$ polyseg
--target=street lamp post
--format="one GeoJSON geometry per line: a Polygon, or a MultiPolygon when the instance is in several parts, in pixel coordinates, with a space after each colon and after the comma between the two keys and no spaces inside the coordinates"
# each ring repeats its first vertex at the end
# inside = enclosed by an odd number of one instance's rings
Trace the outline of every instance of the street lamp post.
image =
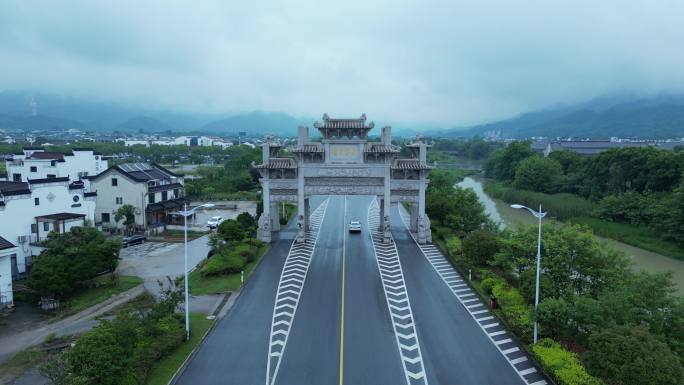
{"type": "Polygon", "coordinates": [[[188,255],[187,226],[187,218],[195,213],[197,209],[202,208],[207,208],[215,206],[211,203],[200,205],[190,210],[187,209],[187,202],[184,205],[184,210],[173,214],[182,215],[184,218],[184,286],[185,308],[185,320],[186,340],[189,340],[190,333],[189,318],[189,300],[188,277],[188,255]]]}
{"type": "MultiPolygon", "coordinates": [[[[538,212],[528,207],[518,204],[512,204],[511,207],[517,209],[525,209],[538,219],[538,237],[537,248],[536,271],[535,298],[535,313],[538,307],[540,292],[540,272],[541,250],[541,240],[542,222],[542,218],[546,216],[547,212],[542,212],[542,207],[540,203],[538,212]]],[[[538,324],[535,316],[533,338],[533,343],[536,344],[538,339],[538,324]]]]}

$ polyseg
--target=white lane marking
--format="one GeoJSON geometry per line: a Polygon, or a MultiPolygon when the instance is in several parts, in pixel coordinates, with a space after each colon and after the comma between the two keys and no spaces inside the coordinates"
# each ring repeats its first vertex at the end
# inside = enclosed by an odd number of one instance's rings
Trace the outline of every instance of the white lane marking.
{"type": "MultiPolygon", "coordinates": [[[[531,385],[522,375],[529,374],[528,369],[522,370],[518,370],[506,354],[516,352],[519,348],[515,347],[504,350],[499,346],[512,341],[510,338],[503,339],[499,341],[495,341],[492,337],[506,333],[505,331],[488,333],[485,326],[482,325],[482,321],[493,319],[493,316],[488,316],[477,319],[476,315],[488,313],[488,310],[481,308],[485,305],[478,299],[470,299],[471,294],[459,294],[470,290],[467,283],[456,283],[459,282],[464,282],[461,278],[459,273],[454,269],[438,248],[433,245],[419,245],[414,235],[410,231],[408,214],[400,203],[397,208],[407,231],[421,251],[426,259],[461,304],[465,307],[468,312],[485,334],[502,354],[506,360],[525,383],[531,385]],[[453,278],[458,276],[459,280],[453,278]]],[[[546,384],[546,381],[538,381],[535,385],[546,384]]],[[[493,325],[486,325],[490,327],[493,325]]]]}
{"type": "Polygon", "coordinates": [[[383,235],[378,229],[380,223],[379,212],[379,206],[377,200],[373,199],[368,209],[367,220],[369,230],[381,280],[383,287],[397,345],[400,355],[407,385],[428,385],[428,381],[426,376],[417,332],[412,314],[411,305],[404,281],[404,277],[394,239],[390,238],[390,244],[382,244],[383,235]]]}
{"type": "Polygon", "coordinates": [[[500,330],[502,331],[498,331],[490,333],[488,334],[493,337],[494,336],[505,334],[507,332],[504,330],[500,330]]]}
{"type": "Polygon", "coordinates": [[[536,372],[536,369],[533,367],[529,367],[531,368],[525,369],[521,371],[520,372],[521,375],[525,375],[536,372]]]}
{"type": "Polygon", "coordinates": [[[516,364],[523,362],[527,360],[527,358],[526,356],[522,356],[511,360],[511,363],[516,364]]]}
{"type": "Polygon", "coordinates": [[[329,197],[316,208],[310,216],[311,230],[306,232],[306,238],[305,243],[298,244],[292,243],[281,274],[275,299],[269,342],[269,350],[267,358],[266,385],[272,385],[275,381],[287,342],[291,326],[294,319],[317,240],[321,224],[329,202],[329,197]],[[290,303],[282,303],[288,301],[290,303]]]}

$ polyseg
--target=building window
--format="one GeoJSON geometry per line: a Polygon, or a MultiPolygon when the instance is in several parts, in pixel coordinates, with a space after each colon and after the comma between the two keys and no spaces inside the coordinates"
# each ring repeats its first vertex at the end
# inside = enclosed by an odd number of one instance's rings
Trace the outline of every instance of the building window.
{"type": "Polygon", "coordinates": [[[162,194],[162,201],[166,201],[168,199],[168,195],[167,191],[163,191],[162,194]]]}
{"type": "Polygon", "coordinates": [[[13,176],[13,181],[16,182],[21,182],[21,174],[19,173],[14,173],[13,176]]]}
{"type": "Polygon", "coordinates": [[[46,230],[46,232],[50,230],[49,224],[50,225],[48,222],[43,222],[43,228],[45,232],[46,230]]]}
{"type": "Polygon", "coordinates": [[[101,214],[102,222],[109,223],[110,221],[110,214],[108,213],[103,213],[101,214]]]}
{"type": "Polygon", "coordinates": [[[112,178],[111,181],[111,185],[114,186],[118,186],[118,182],[117,178],[112,178]]]}
{"type": "Polygon", "coordinates": [[[117,197],[115,198],[116,200],[116,204],[123,204],[123,198],[121,197],[117,197]]]}
{"type": "Polygon", "coordinates": [[[47,174],[47,176],[45,177],[50,178],[56,178],[56,175],[54,174],[47,174]]]}
{"type": "Polygon", "coordinates": [[[179,197],[179,189],[175,189],[173,190],[174,194],[174,197],[177,198],[179,197]]]}
{"type": "Polygon", "coordinates": [[[30,172],[37,172],[37,167],[35,166],[30,166],[30,172]]]}
{"type": "Polygon", "coordinates": [[[37,232],[37,225],[35,224],[31,224],[31,233],[34,234],[37,232]]]}
{"type": "Polygon", "coordinates": [[[151,204],[155,203],[155,198],[156,194],[155,193],[151,193],[148,197],[148,203],[151,204]]]}
{"type": "Polygon", "coordinates": [[[40,204],[39,198],[34,198],[34,205],[37,206],[40,204]]]}

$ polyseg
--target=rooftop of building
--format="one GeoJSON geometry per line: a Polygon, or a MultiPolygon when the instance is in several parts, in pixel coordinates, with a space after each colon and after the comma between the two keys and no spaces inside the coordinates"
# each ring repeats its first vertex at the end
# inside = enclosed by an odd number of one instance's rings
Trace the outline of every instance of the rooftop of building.
{"type": "Polygon", "coordinates": [[[3,250],[12,248],[16,247],[15,245],[5,239],[1,237],[0,238],[0,250],[3,250]]]}
{"type": "Polygon", "coordinates": [[[22,182],[0,181],[0,194],[5,196],[14,195],[30,194],[31,192],[28,183],[22,182]]]}

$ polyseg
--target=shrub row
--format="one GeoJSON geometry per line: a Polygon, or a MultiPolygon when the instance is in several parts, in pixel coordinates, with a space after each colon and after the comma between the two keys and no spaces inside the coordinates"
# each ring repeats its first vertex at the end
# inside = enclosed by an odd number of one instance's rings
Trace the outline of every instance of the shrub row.
{"type": "Polygon", "coordinates": [[[247,239],[240,243],[235,245],[224,245],[213,254],[211,258],[200,267],[200,272],[204,277],[226,274],[238,273],[243,270],[246,264],[252,262],[256,259],[258,252],[258,248],[261,246],[259,240],[247,239]]]}
{"type": "Polygon", "coordinates": [[[576,354],[566,350],[558,343],[550,339],[545,338],[538,341],[538,343],[532,347],[534,353],[538,360],[542,365],[547,373],[553,378],[557,385],[603,385],[604,383],[599,379],[590,375],[581,364],[576,354]]]}
{"type": "Polygon", "coordinates": [[[481,282],[481,287],[487,294],[491,294],[496,297],[503,316],[510,329],[518,336],[527,341],[531,340],[531,331],[533,327],[533,312],[530,306],[526,302],[518,289],[510,285],[502,278],[486,270],[485,277],[481,282]]]}

